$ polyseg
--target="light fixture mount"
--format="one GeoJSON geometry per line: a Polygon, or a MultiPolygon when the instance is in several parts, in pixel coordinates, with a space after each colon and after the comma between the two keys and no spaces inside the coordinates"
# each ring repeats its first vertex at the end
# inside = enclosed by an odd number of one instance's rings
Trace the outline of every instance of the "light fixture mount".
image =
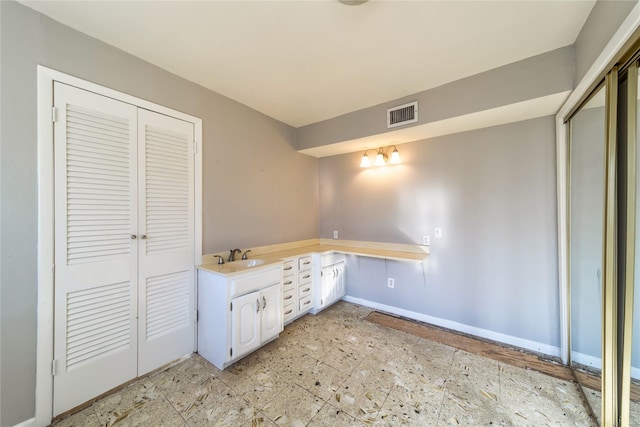
{"type": "Polygon", "coordinates": [[[364,168],[372,166],[370,159],[367,153],[370,151],[376,151],[376,155],[373,164],[373,166],[383,166],[387,164],[396,164],[400,163],[400,156],[396,146],[392,145],[387,147],[381,147],[377,150],[373,149],[369,149],[364,152],[359,166],[364,168]],[[390,155],[387,153],[393,149],[390,155]]]}

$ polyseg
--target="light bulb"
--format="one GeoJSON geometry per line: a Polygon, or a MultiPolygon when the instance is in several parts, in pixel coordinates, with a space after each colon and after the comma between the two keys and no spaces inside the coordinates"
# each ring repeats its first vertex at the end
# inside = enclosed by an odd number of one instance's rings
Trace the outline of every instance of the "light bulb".
{"type": "Polygon", "coordinates": [[[375,166],[381,166],[385,164],[385,160],[384,155],[381,151],[376,155],[376,159],[374,163],[375,166]]]}
{"type": "Polygon", "coordinates": [[[368,167],[370,166],[370,162],[368,157],[365,152],[365,154],[362,157],[360,165],[360,167],[368,167]]]}
{"type": "Polygon", "coordinates": [[[397,148],[395,148],[391,155],[390,159],[390,163],[392,164],[396,164],[400,163],[400,157],[397,148]]]}

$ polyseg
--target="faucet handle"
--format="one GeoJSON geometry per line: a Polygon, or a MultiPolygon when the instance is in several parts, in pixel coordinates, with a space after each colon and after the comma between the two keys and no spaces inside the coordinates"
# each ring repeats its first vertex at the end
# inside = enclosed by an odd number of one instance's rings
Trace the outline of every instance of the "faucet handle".
{"type": "Polygon", "coordinates": [[[251,250],[248,250],[244,252],[241,259],[243,260],[247,260],[248,259],[247,254],[249,252],[251,252],[251,250]]]}
{"type": "Polygon", "coordinates": [[[218,262],[216,263],[220,264],[224,264],[224,260],[222,256],[218,255],[214,255],[214,258],[218,257],[218,262]]]}

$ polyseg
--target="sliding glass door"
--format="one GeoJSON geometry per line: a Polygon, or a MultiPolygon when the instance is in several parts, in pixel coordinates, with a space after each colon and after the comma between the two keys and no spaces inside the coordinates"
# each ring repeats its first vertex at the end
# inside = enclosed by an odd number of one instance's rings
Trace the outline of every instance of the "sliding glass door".
{"type": "Polygon", "coordinates": [[[601,399],[602,340],[603,274],[604,223],[605,205],[605,187],[606,119],[605,100],[606,88],[603,83],[569,121],[570,136],[569,143],[569,218],[570,249],[569,253],[570,289],[570,322],[571,364],[575,371],[595,416],[600,417],[601,399]]]}
{"type": "Polygon", "coordinates": [[[598,422],[604,426],[640,426],[640,249],[640,195],[640,176],[637,172],[640,155],[637,127],[640,122],[638,62],[640,51],[636,51],[619,68],[613,67],[600,84],[567,121],[569,138],[568,165],[569,279],[570,365],[598,422]]]}

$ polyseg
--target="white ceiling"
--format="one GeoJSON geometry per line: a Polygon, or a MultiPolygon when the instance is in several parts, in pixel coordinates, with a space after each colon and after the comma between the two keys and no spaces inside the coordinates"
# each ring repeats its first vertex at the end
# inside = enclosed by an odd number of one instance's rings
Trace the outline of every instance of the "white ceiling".
{"type": "Polygon", "coordinates": [[[291,125],[297,127],[412,94],[573,43],[596,1],[372,1],[359,6],[346,6],[334,0],[263,1],[22,1],[26,5],[78,30],[291,125]]]}

